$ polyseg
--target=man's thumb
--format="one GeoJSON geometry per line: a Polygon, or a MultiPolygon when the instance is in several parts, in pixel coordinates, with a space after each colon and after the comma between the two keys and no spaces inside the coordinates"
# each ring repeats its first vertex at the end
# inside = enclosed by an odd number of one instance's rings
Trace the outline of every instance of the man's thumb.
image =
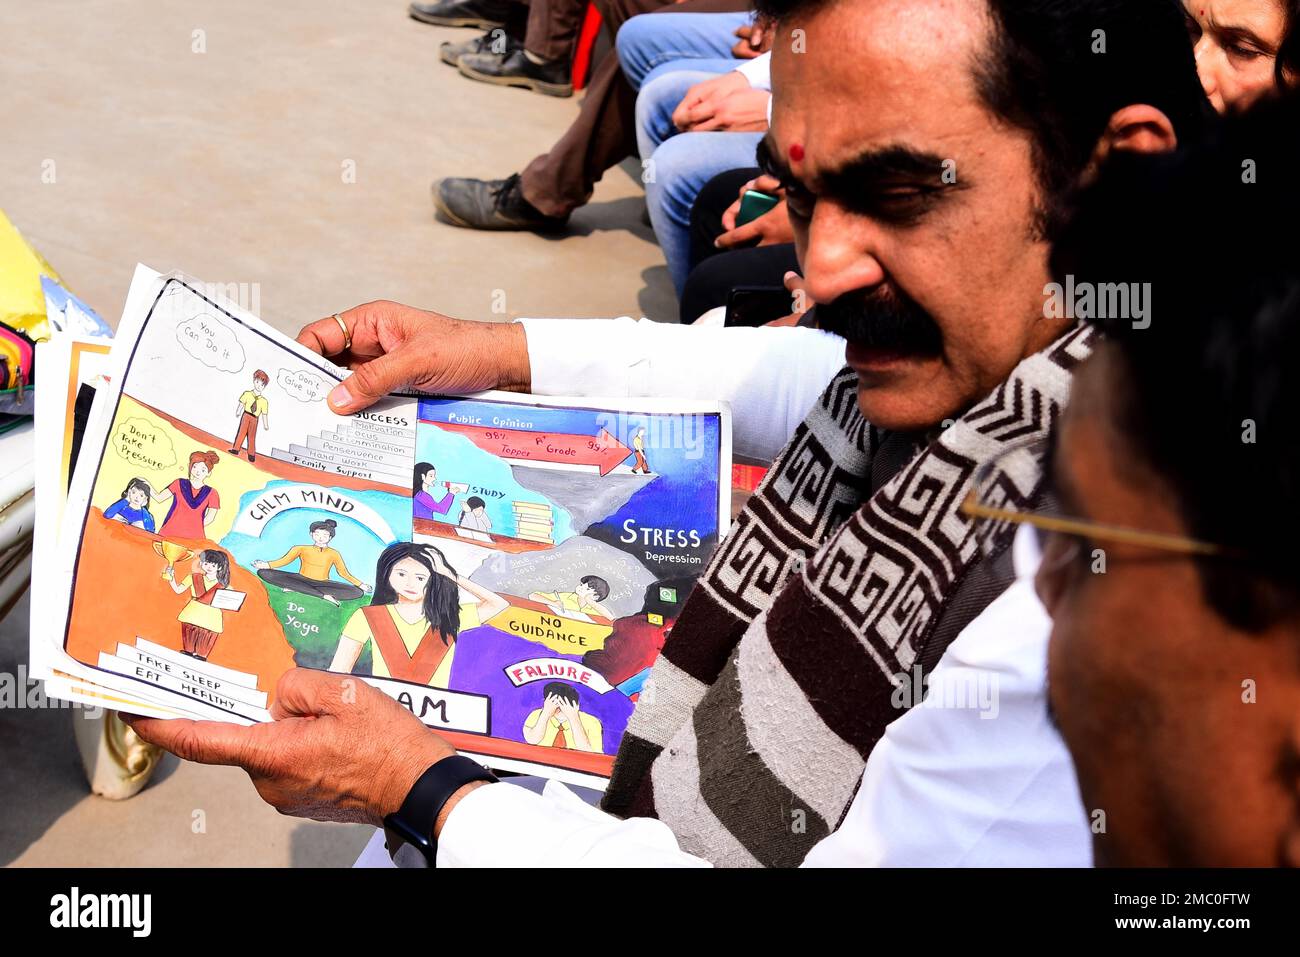
{"type": "Polygon", "coordinates": [[[328,403],[332,411],[339,414],[349,414],[365,409],[388,394],[410,384],[411,378],[404,369],[398,353],[391,353],[376,358],[356,367],[351,375],[329,392],[328,403]]]}
{"type": "Polygon", "coordinates": [[[276,720],[293,717],[308,717],[336,713],[344,696],[344,689],[360,680],[349,675],[295,667],[283,673],[277,683],[275,700],[272,704],[271,711],[272,718],[276,720]]]}

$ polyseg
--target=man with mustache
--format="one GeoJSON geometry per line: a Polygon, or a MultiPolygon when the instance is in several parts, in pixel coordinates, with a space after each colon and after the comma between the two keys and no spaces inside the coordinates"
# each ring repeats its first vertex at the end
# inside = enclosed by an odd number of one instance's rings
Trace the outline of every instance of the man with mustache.
{"type": "MultiPolygon", "coordinates": [[[[948,648],[1006,589],[1012,578],[1005,540],[986,555],[960,505],[977,469],[1012,443],[1051,435],[1076,365],[1091,352],[1092,330],[1043,313],[1050,230],[1074,186],[1112,152],[1165,150],[1198,135],[1208,107],[1198,84],[1181,12],[1168,0],[819,0],[764,3],[780,25],[773,55],[775,99],[764,160],[785,189],[807,288],[825,323],[849,336],[846,369],[826,389],[722,544],[678,620],[620,748],[604,808],[623,817],[658,817],[685,851],[721,865],[797,865],[851,810],[867,759],[892,721],[922,699],[923,682],[948,648]]],[[[253,728],[139,721],[141,733],[189,757],[248,766],[263,796],[282,810],[349,821],[415,814],[407,795],[437,790],[422,851],[432,858],[445,821],[491,818],[506,789],[468,779],[448,792],[451,749],[394,704],[369,694],[342,708],[329,678],[291,671],[282,682],[276,723],[253,728]],[[338,736],[376,723],[395,747],[381,760],[345,750],[338,736]],[[309,714],[328,716],[303,735],[288,730],[309,714]]],[[[532,324],[487,328],[381,303],[308,326],[301,338],[356,370],[330,400],[339,412],[353,412],[399,385],[456,390],[562,383],[601,392],[602,377],[556,377],[549,329],[532,324]]],[[[1027,505],[1038,498],[1042,474],[1019,462],[995,478],[1007,501],[1027,505]]],[[[459,826],[456,861],[487,836],[459,826]]],[[[904,840],[863,830],[843,836],[850,842],[904,840]]],[[[758,393],[799,370],[789,367],[750,387],[758,393]]],[[[595,323],[571,329],[589,347],[595,323]]]]}

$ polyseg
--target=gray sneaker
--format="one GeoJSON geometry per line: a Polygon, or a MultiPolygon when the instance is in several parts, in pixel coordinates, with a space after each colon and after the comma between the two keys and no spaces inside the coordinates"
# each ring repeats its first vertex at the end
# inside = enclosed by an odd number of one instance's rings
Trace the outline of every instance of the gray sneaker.
{"type": "Polygon", "coordinates": [[[484,230],[527,230],[545,232],[563,229],[568,217],[552,217],[543,214],[524,198],[521,191],[519,174],[515,174],[504,180],[486,181],[469,178],[447,178],[434,182],[432,189],[433,199],[436,210],[450,224],[465,228],[484,230]]]}
{"type": "Polygon", "coordinates": [[[459,65],[460,58],[465,55],[494,54],[504,58],[519,46],[519,41],[505,32],[503,28],[496,28],[478,37],[457,43],[447,42],[440,43],[440,57],[442,61],[454,67],[459,65]]]}
{"type": "Polygon", "coordinates": [[[574,95],[568,61],[554,61],[536,65],[527,56],[521,45],[502,56],[494,53],[464,54],[457,66],[462,75],[478,81],[506,86],[526,88],[549,96],[568,97],[574,95]]]}

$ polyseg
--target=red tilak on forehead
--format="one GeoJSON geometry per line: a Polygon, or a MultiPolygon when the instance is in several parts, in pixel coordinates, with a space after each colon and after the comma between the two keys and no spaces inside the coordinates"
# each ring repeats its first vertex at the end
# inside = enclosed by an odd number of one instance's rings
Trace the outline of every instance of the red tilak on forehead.
{"type": "Polygon", "coordinates": [[[802,160],[805,154],[803,146],[796,142],[789,147],[788,153],[791,161],[798,162],[802,160]]]}

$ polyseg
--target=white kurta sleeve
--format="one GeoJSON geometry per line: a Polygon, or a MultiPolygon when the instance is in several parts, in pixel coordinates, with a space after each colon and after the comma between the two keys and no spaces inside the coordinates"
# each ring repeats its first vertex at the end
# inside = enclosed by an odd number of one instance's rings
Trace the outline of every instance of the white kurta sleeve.
{"type": "Polygon", "coordinates": [[[744,76],[752,88],[767,91],[771,91],[771,75],[770,71],[771,53],[767,52],[758,57],[744,61],[734,69],[744,76]]]}
{"type": "Polygon", "coordinates": [[[521,319],[526,333],[534,394],[547,395],[708,399],[727,401],[732,406],[734,443],[737,454],[764,461],[775,458],[845,361],[843,340],[820,330],[801,327],[752,328],[702,327],[621,318],[611,320],[521,319]]]}
{"type": "Polygon", "coordinates": [[[619,819],[585,803],[562,784],[550,780],[541,794],[505,783],[493,784],[475,789],[458,802],[446,820],[438,840],[437,867],[451,867],[710,867],[708,862],[681,851],[671,830],[659,820],[648,818],[619,819]]]}

